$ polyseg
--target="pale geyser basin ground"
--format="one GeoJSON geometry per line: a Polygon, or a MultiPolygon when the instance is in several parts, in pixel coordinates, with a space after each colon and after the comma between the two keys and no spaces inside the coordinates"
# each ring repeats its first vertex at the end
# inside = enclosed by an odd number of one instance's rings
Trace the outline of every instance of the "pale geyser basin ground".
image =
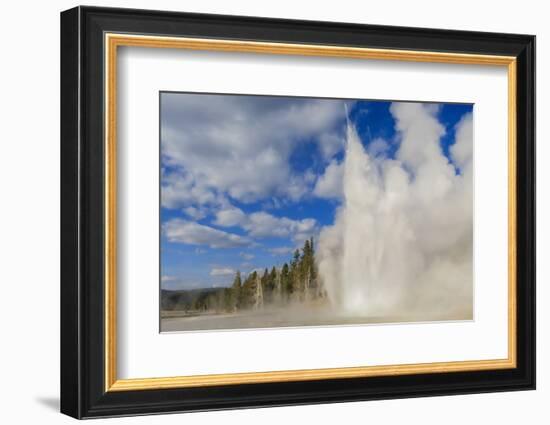
{"type": "Polygon", "coordinates": [[[474,319],[471,311],[440,312],[427,314],[423,312],[409,313],[405,315],[372,315],[342,312],[325,306],[311,306],[307,308],[277,308],[242,311],[234,313],[225,313],[221,314],[209,313],[180,316],[175,312],[170,316],[161,318],[161,332],[179,332],[192,331],[267,328],[321,326],[348,325],[406,323],[417,322],[459,321],[474,319]]]}

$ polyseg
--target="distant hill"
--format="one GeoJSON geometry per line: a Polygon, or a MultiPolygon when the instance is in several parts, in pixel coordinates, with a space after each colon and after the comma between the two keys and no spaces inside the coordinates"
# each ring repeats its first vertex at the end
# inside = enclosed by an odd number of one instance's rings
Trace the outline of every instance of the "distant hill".
{"type": "Polygon", "coordinates": [[[161,289],[161,310],[167,311],[176,310],[181,310],[185,311],[190,310],[201,310],[207,308],[207,301],[208,297],[218,295],[222,296],[226,288],[198,288],[200,289],[178,290],[169,290],[161,289]]]}

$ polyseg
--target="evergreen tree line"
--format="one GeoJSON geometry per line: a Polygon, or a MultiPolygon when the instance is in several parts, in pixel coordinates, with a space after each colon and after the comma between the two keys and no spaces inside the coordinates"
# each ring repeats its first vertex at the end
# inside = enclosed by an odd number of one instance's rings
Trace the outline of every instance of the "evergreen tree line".
{"type": "Polygon", "coordinates": [[[265,268],[263,272],[254,271],[250,273],[244,279],[238,270],[231,286],[208,294],[200,299],[199,303],[195,303],[194,307],[201,310],[211,310],[219,312],[234,312],[242,310],[263,308],[267,306],[279,306],[294,302],[304,302],[327,297],[318,277],[318,272],[315,260],[315,252],[313,238],[305,241],[303,248],[295,250],[290,261],[278,268],[274,266],[270,269],[265,268]]]}

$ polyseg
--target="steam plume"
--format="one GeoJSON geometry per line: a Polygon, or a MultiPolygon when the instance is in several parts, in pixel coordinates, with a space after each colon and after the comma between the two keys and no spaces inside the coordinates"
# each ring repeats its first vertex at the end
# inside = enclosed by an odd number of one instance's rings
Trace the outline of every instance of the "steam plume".
{"type": "Polygon", "coordinates": [[[348,122],[343,177],[344,201],[337,211],[334,224],[321,230],[318,251],[319,271],[332,303],[349,314],[371,316],[413,316],[422,320],[437,318],[472,319],[473,255],[473,194],[472,165],[473,131],[471,114],[466,115],[456,126],[456,141],[450,150],[451,161],[441,152],[440,139],[446,131],[436,118],[437,109],[432,105],[408,103],[393,103],[390,110],[395,120],[400,145],[394,159],[371,155],[365,150],[352,124],[348,122]]]}

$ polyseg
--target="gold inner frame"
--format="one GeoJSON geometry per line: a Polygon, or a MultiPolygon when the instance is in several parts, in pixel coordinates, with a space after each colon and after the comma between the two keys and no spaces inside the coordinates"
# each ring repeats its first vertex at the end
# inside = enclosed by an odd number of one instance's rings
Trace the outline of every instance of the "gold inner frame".
{"type": "Polygon", "coordinates": [[[208,39],[168,37],[106,33],[105,38],[105,185],[105,344],[105,391],[122,391],[244,384],[380,376],[505,369],[516,368],[516,254],[517,246],[516,223],[516,89],[517,81],[515,56],[505,56],[349,47],[208,39]],[[443,362],[354,367],[332,368],[223,374],[123,379],[117,379],[116,269],[117,261],[116,225],[117,197],[116,163],[117,83],[117,48],[120,46],[200,50],[331,57],[418,62],[503,66],[507,68],[508,76],[508,356],[504,359],[443,362]]]}

